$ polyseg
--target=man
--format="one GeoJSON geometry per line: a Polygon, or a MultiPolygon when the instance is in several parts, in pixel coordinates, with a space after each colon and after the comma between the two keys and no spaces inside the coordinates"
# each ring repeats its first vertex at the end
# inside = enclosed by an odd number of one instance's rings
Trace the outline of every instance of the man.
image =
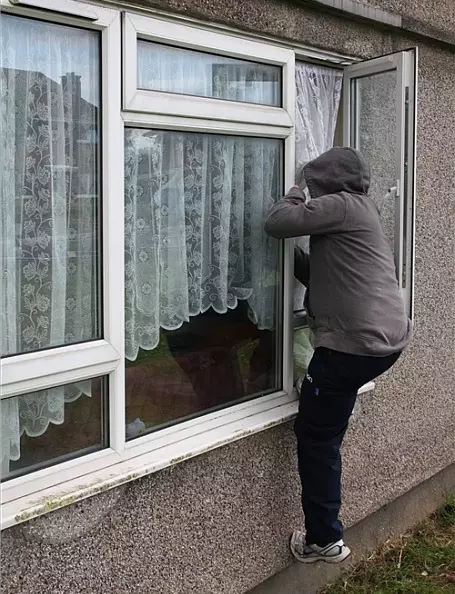
{"type": "Polygon", "coordinates": [[[299,471],[303,489],[302,500],[305,519],[306,535],[299,531],[294,532],[291,541],[292,554],[301,562],[326,561],[332,563],[342,562],[351,553],[343,540],[343,528],[339,518],[341,503],[341,462],[340,447],[360,388],[392,367],[412,338],[412,325],[406,314],[397,281],[392,251],[383,231],[377,207],[367,195],[370,179],[369,167],[360,153],[350,148],[334,148],[306,165],[303,172],[310,199],[306,201],[301,188],[295,185],[287,195],[272,208],[265,225],[267,234],[280,239],[310,235],[310,255],[296,247],[295,254],[295,275],[307,288],[305,303],[311,326],[315,334],[315,352],[300,391],[299,413],[295,425],[298,448],[299,471]]]}

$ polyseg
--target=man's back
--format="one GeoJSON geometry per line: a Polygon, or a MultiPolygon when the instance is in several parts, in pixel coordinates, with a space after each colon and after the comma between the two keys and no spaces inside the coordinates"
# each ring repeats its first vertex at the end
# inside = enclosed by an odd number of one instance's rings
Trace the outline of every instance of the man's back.
{"type": "Polygon", "coordinates": [[[377,209],[372,200],[367,195],[343,193],[340,197],[346,201],[346,218],[339,233],[311,237],[309,293],[308,307],[316,333],[316,345],[352,354],[379,356],[386,356],[394,352],[402,351],[410,341],[412,334],[411,322],[407,318],[396,278],[393,254],[383,231],[377,209]]]}
{"type": "MultiPolygon", "coordinates": [[[[307,308],[316,337],[316,347],[325,347],[346,353],[381,357],[403,350],[412,339],[412,325],[406,314],[396,278],[393,255],[382,228],[377,207],[367,195],[369,183],[369,169],[359,153],[349,148],[335,148],[305,166],[304,173],[311,199],[307,205],[299,188],[293,189],[286,198],[273,208],[266,224],[266,231],[277,238],[311,235],[309,268],[303,257],[308,278],[307,308]]],[[[305,281],[305,271],[296,270],[296,276],[305,281]]]]}

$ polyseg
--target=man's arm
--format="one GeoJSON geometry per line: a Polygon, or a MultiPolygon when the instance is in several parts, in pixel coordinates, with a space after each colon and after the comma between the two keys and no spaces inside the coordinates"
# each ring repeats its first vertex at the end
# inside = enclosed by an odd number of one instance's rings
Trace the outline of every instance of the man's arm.
{"type": "Polygon", "coordinates": [[[302,250],[299,246],[294,246],[294,275],[297,279],[300,282],[306,287],[308,287],[309,282],[310,262],[309,255],[302,250]]]}
{"type": "Polygon", "coordinates": [[[329,195],[310,200],[306,205],[303,193],[298,187],[294,186],[287,195],[273,206],[265,223],[265,230],[267,234],[278,239],[290,238],[308,235],[321,235],[339,232],[342,228],[346,218],[346,203],[343,195],[329,195]]]}

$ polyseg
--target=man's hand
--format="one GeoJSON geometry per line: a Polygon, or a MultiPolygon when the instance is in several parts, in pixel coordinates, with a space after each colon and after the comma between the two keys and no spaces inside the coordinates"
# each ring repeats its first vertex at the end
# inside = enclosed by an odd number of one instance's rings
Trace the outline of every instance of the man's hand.
{"type": "Polygon", "coordinates": [[[309,254],[305,252],[299,246],[295,245],[294,248],[294,275],[300,283],[301,283],[307,288],[309,284],[310,264],[309,254]]]}

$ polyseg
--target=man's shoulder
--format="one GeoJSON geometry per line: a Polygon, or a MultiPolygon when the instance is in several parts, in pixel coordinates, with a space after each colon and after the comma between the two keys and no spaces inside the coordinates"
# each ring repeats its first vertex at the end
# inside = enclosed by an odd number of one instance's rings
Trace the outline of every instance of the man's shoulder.
{"type": "Polygon", "coordinates": [[[347,217],[351,222],[354,221],[376,222],[380,220],[379,211],[377,206],[371,197],[365,194],[356,194],[347,192],[343,192],[346,203],[347,212],[348,216],[347,217]]]}

